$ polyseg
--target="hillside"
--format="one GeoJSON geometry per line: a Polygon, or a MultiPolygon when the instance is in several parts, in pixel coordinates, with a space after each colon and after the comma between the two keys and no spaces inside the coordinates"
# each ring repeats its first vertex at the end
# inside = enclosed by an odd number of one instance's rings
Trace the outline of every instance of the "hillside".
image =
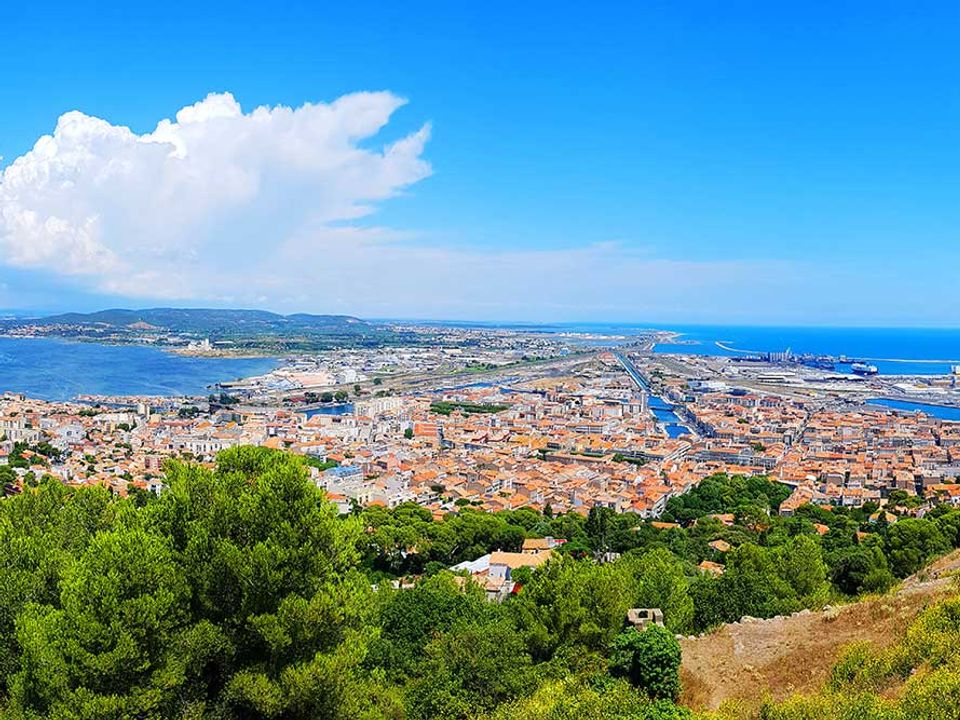
{"type": "Polygon", "coordinates": [[[954,551],[905,581],[891,594],[817,612],[803,611],[790,616],[760,620],[748,618],[722,627],[714,632],[682,641],[683,659],[682,671],[683,693],[681,703],[696,710],[714,710],[727,700],[742,703],[748,708],[757,706],[765,697],[780,701],[796,693],[815,692],[825,684],[842,648],[856,641],[869,641],[879,647],[885,647],[901,639],[908,624],[932,601],[945,595],[951,588],[950,574],[960,569],[960,551],[954,551]]]}
{"type": "Polygon", "coordinates": [[[44,324],[75,325],[102,325],[118,329],[128,328],[132,326],[149,326],[171,332],[225,335],[340,333],[372,330],[375,326],[355,317],[339,315],[313,315],[301,313],[287,316],[262,310],[186,308],[151,308],[138,310],[124,309],[111,309],[90,313],[68,313],[42,318],[39,322],[44,324]]]}

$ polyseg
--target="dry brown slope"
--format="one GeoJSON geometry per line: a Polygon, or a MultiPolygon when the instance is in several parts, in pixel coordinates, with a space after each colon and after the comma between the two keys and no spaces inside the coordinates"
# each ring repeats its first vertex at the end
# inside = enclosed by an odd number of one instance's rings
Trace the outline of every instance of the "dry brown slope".
{"type": "Polygon", "coordinates": [[[960,550],[940,559],[920,574],[906,580],[895,593],[824,611],[800,613],[792,616],[763,620],[748,619],[725,626],[708,635],[682,641],[683,661],[681,673],[683,684],[682,703],[694,709],[717,709],[723,701],[736,700],[753,706],[767,697],[782,699],[796,692],[815,690],[824,684],[842,647],[854,641],[868,640],[884,646],[899,638],[905,625],[934,598],[951,590],[948,574],[960,569],[960,550]]]}

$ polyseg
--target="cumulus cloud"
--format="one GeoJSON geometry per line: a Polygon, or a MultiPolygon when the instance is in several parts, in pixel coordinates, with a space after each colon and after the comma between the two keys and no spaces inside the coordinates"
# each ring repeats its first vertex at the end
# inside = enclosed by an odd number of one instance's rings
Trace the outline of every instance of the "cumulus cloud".
{"type": "Polygon", "coordinates": [[[429,176],[432,170],[423,156],[430,126],[374,149],[378,137],[404,100],[388,92],[365,92],[299,107],[259,107],[247,113],[230,93],[213,94],[161,121],[146,135],[76,111],[63,114],[53,132],[0,172],[0,251],[6,264],[45,276],[67,276],[72,287],[143,302],[202,303],[377,316],[466,317],[553,319],[684,316],[698,318],[722,296],[726,313],[755,309],[754,295],[765,288],[781,293],[791,281],[790,270],[771,263],[678,261],[639,254],[626,246],[585,239],[582,248],[548,250],[498,249],[428,244],[411,232],[377,225],[370,217],[383,202],[429,176]]]}
{"type": "Polygon", "coordinates": [[[256,268],[290,239],[312,227],[319,242],[325,228],[356,221],[372,212],[377,203],[430,175],[430,165],[421,157],[430,132],[428,126],[376,151],[363,146],[381,131],[404,100],[389,92],[350,94],[330,103],[306,104],[298,108],[261,106],[246,114],[231,94],[214,94],[176,113],[175,120],[161,120],[154,131],[143,135],[77,111],[62,115],[52,135],[45,136],[0,174],[0,242],[7,264],[81,277],[92,288],[112,293],[173,298],[201,297],[213,287],[220,291],[256,268]]]}

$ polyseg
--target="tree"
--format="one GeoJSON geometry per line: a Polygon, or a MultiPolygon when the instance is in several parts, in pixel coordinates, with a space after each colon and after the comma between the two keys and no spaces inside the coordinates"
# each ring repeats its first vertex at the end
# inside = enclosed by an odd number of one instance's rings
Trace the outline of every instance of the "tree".
{"type": "Polygon", "coordinates": [[[532,671],[532,663],[513,627],[507,621],[481,624],[472,623],[437,638],[426,649],[425,667],[418,680],[413,683],[408,692],[409,717],[415,720],[467,720],[492,711],[500,704],[516,698],[533,688],[535,680],[532,671]]]}
{"type": "Polygon", "coordinates": [[[751,543],[745,543],[728,554],[725,574],[714,580],[700,577],[691,589],[695,606],[695,625],[701,630],[721,622],[733,622],[744,616],[767,617],[794,611],[800,607],[795,591],[779,572],[778,563],[772,551],[751,543]]]}
{"type": "Polygon", "coordinates": [[[691,712],[666,700],[652,701],[637,692],[626,680],[605,678],[598,680],[590,676],[570,675],[560,680],[547,681],[529,697],[503,707],[493,716],[493,720],[692,720],[691,712]]]}
{"type": "Polygon", "coordinates": [[[634,572],[637,582],[637,598],[636,603],[637,607],[658,608],[663,611],[665,625],[671,630],[678,633],[687,631],[693,626],[694,604],[688,592],[688,586],[681,561],[675,555],[665,548],[658,548],[648,552],[641,557],[634,572]]]}
{"type": "Polygon", "coordinates": [[[143,507],[149,503],[157,499],[157,495],[143,488],[135,486],[130,486],[127,491],[129,500],[138,508],[143,507]]]}
{"type": "Polygon", "coordinates": [[[630,629],[620,634],[614,641],[610,651],[610,668],[612,674],[628,679],[632,685],[654,699],[676,700],[680,692],[680,681],[679,672],[681,661],[681,647],[671,632],[660,626],[651,625],[642,632],[630,629]]]}
{"type": "Polygon", "coordinates": [[[58,715],[67,712],[81,715],[112,712],[130,716],[156,712],[163,703],[151,686],[178,661],[174,648],[177,636],[187,628],[186,608],[189,589],[183,571],[177,566],[168,545],[161,538],[135,529],[120,528],[97,536],[62,582],[61,606],[30,606],[19,620],[17,636],[23,650],[22,667],[13,680],[12,707],[56,709],[58,715]]]}
{"type": "Polygon", "coordinates": [[[780,552],[780,567],[781,575],[792,588],[799,598],[811,598],[818,592],[823,590],[827,574],[827,569],[819,543],[807,534],[793,537],[780,552]]]}
{"type": "Polygon", "coordinates": [[[854,546],[838,552],[833,559],[830,574],[832,582],[844,593],[850,595],[855,595],[866,590],[866,578],[875,572],[886,570],[886,561],[880,549],[854,546]]]}
{"type": "Polygon", "coordinates": [[[631,605],[634,578],[620,563],[600,565],[589,561],[578,561],[565,557],[541,566],[521,591],[507,606],[513,617],[513,621],[535,660],[545,661],[565,652],[604,651],[622,628],[627,611],[631,605]]]}
{"type": "MultiPolygon", "coordinates": [[[[954,547],[960,547],[960,511],[943,509],[937,519],[938,526],[949,543],[954,547]]],[[[931,516],[928,513],[927,517],[931,516]]]]}
{"type": "Polygon", "coordinates": [[[393,594],[383,606],[379,619],[381,630],[380,638],[371,647],[371,655],[394,678],[403,678],[413,673],[419,664],[425,662],[424,649],[434,635],[451,630],[455,625],[473,620],[477,621],[487,616],[490,609],[479,586],[473,586],[462,592],[450,572],[441,572],[421,582],[413,589],[393,594]]]}
{"type": "Polygon", "coordinates": [[[608,535],[611,528],[611,520],[614,514],[610,508],[599,506],[595,506],[590,508],[584,529],[591,547],[596,550],[604,551],[609,548],[609,540],[608,535]]]}
{"type": "Polygon", "coordinates": [[[886,546],[892,572],[898,577],[902,578],[916,572],[927,562],[934,557],[950,550],[951,542],[943,533],[936,522],[918,518],[905,518],[889,527],[886,534],[886,546]]]}
{"type": "Polygon", "coordinates": [[[348,393],[343,390],[339,390],[334,393],[334,398],[336,401],[341,403],[346,401],[348,398],[348,393]]]}
{"type": "Polygon", "coordinates": [[[382,689],[362,663],[376,631],[373,620],[374,596],[369,580],[359,570],[360,518],[341,518],[309,479],[302,459],[262,448],[240,447],[220,453],[216,470],[176,463],[169,465],[166,492],[142,507],[95,490],[67,491],[55,481],[42,480],[38,489],[0,505],[0,542],[16,541],[21,568],[0,569],[0,664],[10,684],[5,711],[16,717],[199,717],[204,708],[217,708],[218,717],[351,718],[375,714],[372,708],[384,706],[386,716],[396,716],[396,692],[382,689]],[[39,541],[26,543],[29,522],[39,541]]]}

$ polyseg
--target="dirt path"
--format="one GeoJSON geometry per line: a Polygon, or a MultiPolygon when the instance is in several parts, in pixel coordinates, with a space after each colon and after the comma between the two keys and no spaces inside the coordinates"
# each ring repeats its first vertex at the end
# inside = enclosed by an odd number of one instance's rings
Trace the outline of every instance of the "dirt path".
{"type": "Polygon", "coordinates": [[[950,590],[951,581],[945,574],[960,569],[960,552],[955,552],[932,564],[927,571],[906,580],[895,594],[818,612],[804,611],[792,616],[762,620],[746,618],[738,623],[727,625],[708,635],[682,641],[683,659],[681,674],[683,685],[682,703],[694,709],[717,709],[723,701],[736,700],[753,706],[767,697],[782,699],[796,692],[813,690],[823,685],[841,648],[854,641],[867,640],[883,645],[896,641],[907,623],[934,598],[950,590]]]}

